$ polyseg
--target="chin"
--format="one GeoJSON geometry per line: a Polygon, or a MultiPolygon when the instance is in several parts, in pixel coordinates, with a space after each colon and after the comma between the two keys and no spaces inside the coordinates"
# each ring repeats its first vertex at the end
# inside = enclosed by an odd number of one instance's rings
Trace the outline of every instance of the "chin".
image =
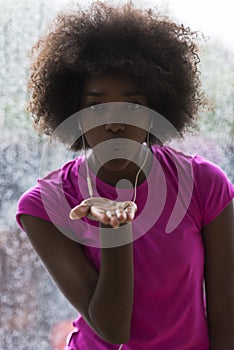
{"type": "Polygon", "coordinates": [[[107,171],[114,172],[119,172],[125,170],[128,166],[130,162],[129,160],[123,159],[114,159],[109,161],[104,164],[103,165],[103,169],[104,167],[107,171]]]}

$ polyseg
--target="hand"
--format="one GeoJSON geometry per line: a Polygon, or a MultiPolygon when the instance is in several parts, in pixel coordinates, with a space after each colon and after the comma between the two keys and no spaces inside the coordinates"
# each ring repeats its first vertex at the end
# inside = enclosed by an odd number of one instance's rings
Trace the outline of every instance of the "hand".
{"type": "Polygon", "coordinates": [[[134,218],[137,207],[135,203],[130,201],[118,202],[113,201],[105,198],[93,197],[95,198],[90,198],[83,201],[77,206],[72,209],[70,213],[70,219],[75,220],[85,217],[89,217],[92,219],[96,220],[105,225],[109,225],[115,228],[119,227],[121,224],[125,224],[131,222],[134,218]]]}

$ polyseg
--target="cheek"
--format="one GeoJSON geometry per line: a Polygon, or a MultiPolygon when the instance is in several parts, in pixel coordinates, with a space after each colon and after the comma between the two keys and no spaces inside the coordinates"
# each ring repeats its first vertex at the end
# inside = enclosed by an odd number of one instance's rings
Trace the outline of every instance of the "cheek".
{"type": "Polygon", "coordinates": [[[96,146],[97,145],[102,142],[102,134],[100,128],[96,128],[85,132],[84,136],[86,141],[91,148],[96,146]]]}
{"type": "Polygon", "coordinates": [[[132,127],[131,133],[131,137],[128,137],[133,140],[134,140],[139,143],[142,144],[146,140],[148,132],[147,133],[147,129],[144,129],[136,127],[132,127]]]}

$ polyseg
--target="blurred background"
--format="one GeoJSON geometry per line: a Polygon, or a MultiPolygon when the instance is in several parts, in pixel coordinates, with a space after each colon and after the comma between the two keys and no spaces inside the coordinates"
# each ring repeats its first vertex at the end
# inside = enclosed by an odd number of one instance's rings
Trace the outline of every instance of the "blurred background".
{"type": "MultiPolygon", "coordinates": [[[[48,24],[57,12],[68,7],[69,0],[38,0],[34,3],[30,0],[11,0],[7,2],[0,0],[0,120],[1,139],[0,148],[0,312],[0,350],[59,350],[64,348],[66,336],[72,329],[72,320],[77,317],[77,312],[72,308],[53,282],[31,246],[26,236],[16,225],[15,216],[18,199],[25,190],[35,185],[40,173],[42,155],[48,141],[45,137],[38,137],[32,126],[32,117],[25,112],[25,107],[28,96],[26,85],[29,74],[29,51],[33,44],[44,32],[48,24]]],[[[141,0],[133,2],[142,7],[155,6],[176,21],[197,30],[201,30],[205,37],[201,53],[200,69],[203,86],[213,106],[209,112],[201,113],[200,132],[194,135],[187,135],[185,139],[186,147],[190,153],[199,153],[222,167],[232,182],[234,181],[234,42],[231,36],[234,31],[231,15],[233,13],[231,1],[223,0],[223,2],[178,0],[164,1],[146,1],[141,0]]]]}

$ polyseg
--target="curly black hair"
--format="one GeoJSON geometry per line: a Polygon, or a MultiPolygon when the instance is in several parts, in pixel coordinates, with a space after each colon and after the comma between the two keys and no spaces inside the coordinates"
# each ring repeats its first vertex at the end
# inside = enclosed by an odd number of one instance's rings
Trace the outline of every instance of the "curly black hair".
{"type": "MultiPolygon", "coordinates": [[[[206,105],[206,98],[201,89],[200,74],[197,66],[200,61],[198,54],[198,33],[193,31],[188,27],[177,24],[153,9],[144,10],[135,8],[131,3],[116,7],[97,1],[84,10],[77,5],[70,11],[59,13],[52,23],[48,33],[37,42],[32,49],[32,56],[35,55],[31,68],[31,75],[27,86],[31,92],[31,98],[26,109],[34,116],[34,125],[40,132],[51,135],[58,126],[66,119],[79,110],[81,94],[84,81],[88,76],[110,71],[123,73],[141,82],[146,89],[150,108],[160,113],[173,125],[181,136],[188,130],[198,129],[198,110],[206,105]]],[[[80,138],[72,144],[71,149],[76,151],[82,147],[80,138]]],[[[157,139],[150,134],[150,144],[157,143],[157,139]]]]}

